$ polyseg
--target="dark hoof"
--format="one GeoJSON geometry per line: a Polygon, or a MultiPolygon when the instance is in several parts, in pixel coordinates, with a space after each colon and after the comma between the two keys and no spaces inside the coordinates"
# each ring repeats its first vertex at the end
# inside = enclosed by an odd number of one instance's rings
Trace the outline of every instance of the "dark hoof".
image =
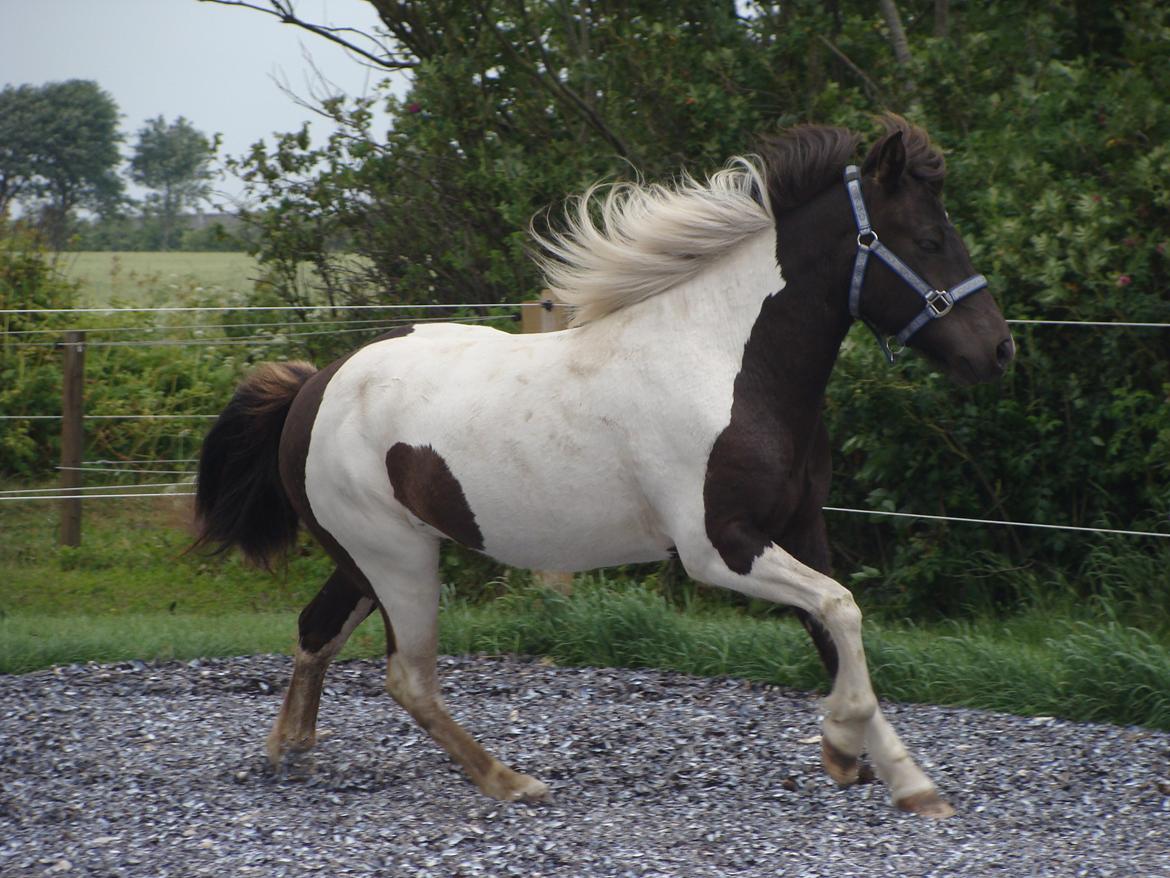
{"type": "MultiPolygon", "coordinates": [[[[849,786],[858,782],[861,776],[861,762],[857,756],[849,756],[832,745],[826,737],[822,737],[821,743],[822,763],[829,776],[840,786],[849,786]]],[[[872,778],[872,769],[869,774],[872,778]]]]}
{"type": "Polygon", "coordinates": [[[942,819],[950,817],[956,813],[953,807],[943,799],[939,795],[934,789],[912,795],[896,801],[896,807],[903,811],[935,819],[942,819]]]}

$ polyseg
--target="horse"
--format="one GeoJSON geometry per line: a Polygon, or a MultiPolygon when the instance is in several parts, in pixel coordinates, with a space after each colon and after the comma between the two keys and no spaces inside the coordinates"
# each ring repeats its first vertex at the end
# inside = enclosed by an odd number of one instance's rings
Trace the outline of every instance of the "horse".
{"type": "Polygon", "coordinates": [[[792,607],[807,629],[832,681],[823,712],[821,757],[826,774],[843,787],[877,774],[898,809],[936,818],[954,810],[912,758],[878,704],[867,669],[858,607],[850,591],[833,579],[824,513],[830,482],[830,444],[822,413],[826,384],[852,322],[867,323],[890,358],[887,336],[921,353],[961,385],[998,379],[1015,353],[1010,331],[941,202],[946,163],[923,129],[889,114],[882,134],[856,166],[862,135],[840,127],[804,125],[763,138],[758,152],[734,159],[703,182],[685,174],[669,184],[618,183],[568,201],[562,224],[534,235],[547,286],[575,311],[569,329],[522,336],[477,325],[430,323],[396,328],[318,371],[304,361],[262,364],[244,379],[202,443],[195,503],[198,547],[238,548],[264,566],[293,545],[302,523],[331,556],[336,568],[300,615],[293,673],[265,748],[273,764],[312,747],[325,671],[355,627],[377,608],[387,631],[385,689],[487,795],[502,800],[542,800],[546,784],[500,763],[450,716],[440,696],[436,669],[440,542],[449,539],[514,567],[570,571],[677,558],[693,580],[792,607]]]}

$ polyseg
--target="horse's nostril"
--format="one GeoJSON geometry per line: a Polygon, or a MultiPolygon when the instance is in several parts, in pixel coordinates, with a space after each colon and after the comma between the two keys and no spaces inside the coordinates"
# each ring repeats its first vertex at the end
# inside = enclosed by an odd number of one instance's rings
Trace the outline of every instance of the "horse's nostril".
{"type": "Polygon", "coordinates": [[[1001,369],[1005,368],[1013,358],[1015,353],[1015,348],[1014,341],[1010,336],[999,343],[996,351],[997,359],[997,363],[1001,369]]]}

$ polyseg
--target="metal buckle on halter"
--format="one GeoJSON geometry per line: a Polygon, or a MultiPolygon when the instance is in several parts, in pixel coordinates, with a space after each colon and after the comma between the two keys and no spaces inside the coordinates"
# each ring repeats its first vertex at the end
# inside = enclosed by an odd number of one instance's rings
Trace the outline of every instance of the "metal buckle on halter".
{"type": "Polygon", "coordinates": [[[926,305],[936,319],[946,315],[954,306],[954,300],[948,292],[940,290],[933,290],[925,296],[926,305]]]}
{"type": "Polygon", "coordinates": [[[876,232],[871,229],[864,232],[860,232],[857,237],[857,244],[860,249],[867,250],[872,249],[874,245],[878,243],[879,239],[876,232]],[[863,241],[862,238],[866,236],[870,237],[868,241],[863,241]]]}

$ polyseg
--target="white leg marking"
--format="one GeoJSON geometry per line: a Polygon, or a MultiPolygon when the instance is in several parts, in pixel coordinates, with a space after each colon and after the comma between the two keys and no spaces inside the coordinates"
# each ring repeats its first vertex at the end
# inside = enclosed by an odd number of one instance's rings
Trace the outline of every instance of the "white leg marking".
{"type": "Polygon", "coordinates": [[[827,630],[838,650],[839,670],[831,691],[825,702],[824,737],[844,757],[856,758],[864,748],[866,728],[878,705],[869,678],[861,636],[861,614],[850,592],[834,580],[801,563],[774,544],[756,558],[749,573],[743,576],[731,571],[714,551],[708,550],[697,565],[683,554],[684,565],[696,578],[755,597],[806,610],[827,630]]]}
{"type": "Polygon", "coordinates": [[[936,792],[936,786],[914,761],[890,723],[879,709],[873,714],[866,735],[866,745],[877,774],[889,788],[891,799],[896,802],[903,802],[936,792]]]}

